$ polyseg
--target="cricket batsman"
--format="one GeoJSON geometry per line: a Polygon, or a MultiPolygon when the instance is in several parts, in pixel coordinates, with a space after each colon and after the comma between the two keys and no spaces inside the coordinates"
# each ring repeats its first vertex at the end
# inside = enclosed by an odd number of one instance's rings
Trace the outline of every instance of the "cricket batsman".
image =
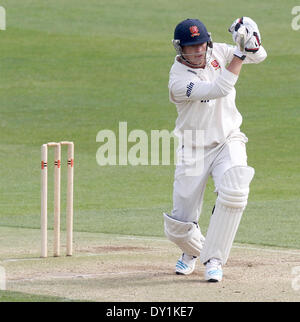
{"type": "Polygon", "coordinates": [[[164,213],[164,229],[166,236],[180,248],[182,254],[176,263],[175,274],[189,275],[194,271],[197,258],[205,265],[205,280],[212,282],[221,282],[223,273],[222,267],[227,262],[241,218],[247,204],[250,183],[254,175],[254,169],[247,164],[246,144],[248,140],[245,134],[241,132],[242,117],[235,104],[236,91],[234,86],[238,79],[243,64],[262,62],[267,56],[265,49],[261,45],[261,36],[257,25],[250,17],[243,17],[235,20],[228,30],[232,35],[235,47],[224,43],[214,43],[204,24],[197,19],[187,19],[179,23],[175,28],[173,44],[177,54],[169,76],[169,100],[176,105],[178,115],[174,132],[180,142],[176,158],[183,161],[176,164],[173,189],[173,207],[171,215],[164,213]],[[216,199],[205,239],[198,224],[202,206],[206,184],[210,176],[214,180],[216,199]],[[193,171],[195,164],[201,164],[197,171],[193,171]],[[203,134],[197,138],[199,132],[203,134]]]}

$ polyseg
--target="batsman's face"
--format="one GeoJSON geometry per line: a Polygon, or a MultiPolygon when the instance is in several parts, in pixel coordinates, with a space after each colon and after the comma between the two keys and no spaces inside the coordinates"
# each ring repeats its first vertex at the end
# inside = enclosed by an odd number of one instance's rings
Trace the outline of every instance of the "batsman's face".
{"type": "Polygon", "coordinates": [[[183,55],[185,59],[186,59],[191,63],[195,65],[199,65],[200,68],[205,66],[206,60],[206,56],[207,44],[205,41],[205,43],[188,46],[184,46],[183,49],[183,55]]]}

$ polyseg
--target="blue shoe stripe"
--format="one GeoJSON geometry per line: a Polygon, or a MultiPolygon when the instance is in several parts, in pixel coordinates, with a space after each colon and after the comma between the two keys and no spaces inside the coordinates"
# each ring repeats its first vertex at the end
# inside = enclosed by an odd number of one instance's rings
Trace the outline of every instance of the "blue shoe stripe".
{"type": "Polygon", "coordinates": [[[214,270],[208,271],[208,275],[210,276],[214,276],[217,275],[222,276],[222,270],[218,269],[214,270]]]}
{"type": "Polygon", "coordinates": [[[181,261],[179,259],[176,264],[176,268],[185,269],[189,268],[188,267],[188,265],[187,265],[181,261]]]}

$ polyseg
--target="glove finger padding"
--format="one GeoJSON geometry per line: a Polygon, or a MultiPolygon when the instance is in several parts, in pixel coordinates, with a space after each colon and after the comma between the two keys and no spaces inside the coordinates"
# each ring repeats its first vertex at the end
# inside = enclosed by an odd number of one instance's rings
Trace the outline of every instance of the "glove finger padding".
{"type": "Polygon", "coordinates": [[[237,44],[241,51],[252,52],[254,53],[259,50],[261,42],[261,38],[259,30],[257,25],[251,18],[247,17],[242,17],[235,20],[232,24],[228,30],[232,33],[233,41],[237,44]],[[244,27],[242,32],[241,27],[244,27]]]}
{"type": "Polygon", "coordinates": [[[254,53],[258,51],[261,44],[260,37],[258,33],[257,32],[253,32],[253,34],[250,39],[246,42],[245,47],[245,51],[249,52],[253,52],[254,53]]]}

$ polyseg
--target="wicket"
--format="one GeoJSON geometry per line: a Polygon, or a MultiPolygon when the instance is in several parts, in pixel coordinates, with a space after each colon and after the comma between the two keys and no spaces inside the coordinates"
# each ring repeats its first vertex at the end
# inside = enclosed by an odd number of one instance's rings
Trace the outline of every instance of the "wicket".
{"type": "Polygon", "coordinates": [[[68,158],[67,165],[68,170],[67,177],[67,191],[66,232],[67,237],[66,248],[66,256],[72,256],[73,250],[73,193],[74,167],[74,142],[63,141],[61,142],[50,142],[42,145],[41,148],[41,237],[42,241],[41,246],[41,257],[47,257],[48,253],[48,236],[47,238],[48,230],[48,223],[47,225],[48,218],[47,211],[48,177],[47,171],[48,151],[48,147],[54,147],[54,243],[53,241],[54,249],[54,257],[60,256],[60,200],[61,192],[60,194],[61,172],[61,145],[68,145],[67,160],[68,158]]]}

